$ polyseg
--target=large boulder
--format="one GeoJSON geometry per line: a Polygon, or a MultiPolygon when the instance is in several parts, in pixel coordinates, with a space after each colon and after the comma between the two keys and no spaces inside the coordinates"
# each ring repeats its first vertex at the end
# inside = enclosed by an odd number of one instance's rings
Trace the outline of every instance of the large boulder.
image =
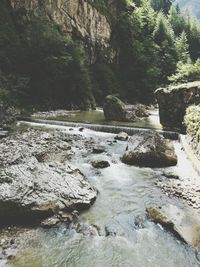
{"type": "Polygon", "coordinates": [[[143,117],[148,117],[149,114],[147,109],[146,106],[145,106],[141,104],[129,105],[125,105],[120,99],[115,96],[111,95],[110,95],[106,97],[104,105],[103,104],[104,115],[107,120],[120,121],[135,121],[143,117]]]}
{"type": "Polygon", "coordinates": [[[193,104],[200,104],[200,81],[196,81],[198,82],[192,82],[184,84],[173,86],[172,85],[166,88],[161,88],[157,89],[155,93],[159,106],[160,121],[162,125],[166,128],[175,129],[184,129],[183,122],[187,107],[193,104]]]}
{"type": "Polygon", "coordinates": [[[103,107],[105,118],[108,120],[124,121],[128,119],[126,117],[127,113],[125,107],[125,105],[120,99],[115,96],[111,95],[110,95],[106,97],[105,102],[103,107]]]}
{"type": "Polygon", "coordinates": [[[147,213],[150,219],[156,223],[160,224],[162,226],[167,230],[171,232],[177,237],[181,240],[187,243],[197,250],[200,251],[200,220],[199,216],[195,213],[191,213],[184,211],[181,209],[173,205],[167,205],[162,207],[156,208],[150,207],[152,208],[147,208],[147,213]]]}
{"type": "Polygon", "coordinates": [[[142,133],[136,134],[129,138],[127,150],[125,152],[122,158],[122,161],[127,164],[148,167],[163,167],[172,166],[177,164],[177,158],[172,142],[161,137],[157,132],[153,131],[145,131],[142,133]]]}
{"type": "MultiPolygon", "coordinates": [[[[6,222],[17,222],[21,223],[40,220],[50,216],[57,215],[60,211],[69,212],[76,210],[80,211],[90,206],[95,200],[97,193],[83,174],[77,169],[71,166],[70,160],[74,155],[73,147],[71,147],[70,139],[68,135],[64,133],[56,131],[50,131],[46,132],[38,129],[31,129],[20,133],[11,134],[10,136],[0,141],[0,208],[0,223],[6,222]]],[[[84,140],[80,139],[75,140],[80,137],[73,136],[77,146],[82,145],[84,140]]]]}
{"type": "Polygon", "coordinates": [[[26,164],[20,164],[14,165],[1,169],[0,174],[0,215],[1,221],[19,220],[23,219],[25,221],[36,220],[50,216],[62,210],[66,211],[81,210],[89,207],[94,201],[97,195],[96,191],[78,169],[74,169],[68,165],[62,164],[58,162],[52,164],[44,163],[39,163],[35,160],[26,164]]]}

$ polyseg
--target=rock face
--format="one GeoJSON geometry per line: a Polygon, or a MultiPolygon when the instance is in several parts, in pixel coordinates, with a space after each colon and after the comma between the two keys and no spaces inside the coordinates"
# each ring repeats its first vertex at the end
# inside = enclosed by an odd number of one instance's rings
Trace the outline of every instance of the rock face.
{"type": "Polygon", "coordinates": [[[147,211],[148,215],[154,222],[159,224],[161,225],[167,230],[171,232],[177,237],[190,245],[197,250],[200,251],[200,223],[199,218],[197,215],[193,214],[187,214],[186,212],[179,208],[175,206],[171,205],[167,205],[161,208],[148,208],[147,211]],[[188,224],[188,218],[191,218],[191,220],[188,224]]]}
{"type": "Polygon", "coordinates": [[[89,43],[91,48],[90,52],[91,60],[93,62],[95,54],[93,50],[97,45],[106,48],[110,47],[111,28],[106,17],[100,13],[98,11],[89,1],[85,0],[46,0],[42,1],[38,0],[24,0],[20,1],[16,0],[11,0],[11,4],[15,12],[23,11],[23,19],[31,20],[32,16],[36,16],[42,15],[59,25],[64,33],[72,35],[79,39],[84,41],[85,44],[89,43]]]}
{"type": "Polygon", "coordinates": [[[142,134],[136,134],[131,137],[128,142],[128,146],[126,151],[122,158],[122,161],[127,164],[140,166],[145,167],[161,167],[172,166],[177,164],[177,157],[173,145],[171,141],[167,140],[162,137],[157,133],[153,131],[147,131],[142,134]]]}
{"type": "Polygon", "coordinates": [[[56,214],[60,211],[66,211],[81,210],[87,208],[93,203],[96,198],[97,193],[95,189],[91,186],[89,182],[80,171],[69,164],[69,159],[72,153],[71,148],[67,142],[65,137],[52,132],[48,133],[37,130],[30,130],[20,134],[6,138],[0,144],[0,148],[3,152],[0,156],[0,163],[1,167],[0,174],[0,210],[1,224],[3,221],[8,222],[18,220],[25,222],[31,220],[39,220],[52,215],[56,214]]]}
{"type": "Polygon", "coordinates": [[[184,119],[185,127],[186,125],[187,138],[194,152],[197,156],[197,157],[200,161],[200,105],[196,105],[198,106],[192,106],[187,109],[185,118],[184,119]]]}
{"type": "Polygon", "coordinates": [[[159,106],[160,121],[162,125],[166,128],[179,129],[183,129],[183,122],[187,107],[194,104],[199,104],[200,102],[200,82],[190,82],[192,83],[183,84],[176,86],[171,86],[167,88],[161,88],[155,91],[159,106]]]}

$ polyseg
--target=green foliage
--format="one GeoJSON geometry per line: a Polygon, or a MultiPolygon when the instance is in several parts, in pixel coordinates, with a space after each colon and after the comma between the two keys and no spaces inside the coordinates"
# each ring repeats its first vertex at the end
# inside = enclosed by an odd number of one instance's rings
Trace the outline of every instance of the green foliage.
{"type": "Polygon", "coordinates": [[[174,1],[175,0],[150,0],[151,5],[154,10],[158,12],[161,11],[163,11],[166,15],[169,11],[171,6],[174,1]]]}
{"type": "Polygon", "coordinates": [[[181,35],[176,39],[175,44],[176,51],[178,56],[178,60],[183,63],[185,63],[189,61],[190,61],[189,51],[189,47],[186,33],[183,31],[181,35]]]}
{"type": "Polygon", "coordinates": [[[184,125],[185,123],[187,133],[190,138],[191,144],[194,151],[200,160],[200,149],[199,151],[200,145],[200,105],[193,105],[195,106],[191,106],[186,110],[186,114],[184,120],[184,125]]]}
{"type": "Polygon", "coordinates": [[[153,10],[150,6],[148,1],[143,1],[141,6],[136,9],[136,11],[128,15],[126,13],[122,13],[119,22],[118,29],[118,33],[120,37],[119,44],[120,42],[120,52],[119,62],[121,82],[122,86],[125,88],[124,92],[124,97],[132,101],[141,101],[143,102],[151,100],[152,90],[157,83],[158,78],[160,74],[157,55],[158,51],[157,47],[154,42],[152,37],[152,33],[154,28],[155,22],[155,14],[153,10]]]}
{"type": "Polygon", "coordinates": [[[120,92],[119,80],[116,74],[118,72],[112,68],[114,67],[112,66],[100,61],[101,62],[95,63],[97,64],[92,65],[91,69],[93,76],[93,88],[95,99],[96,99],[98,103],[103,104],[104,98],[108,95],[115,94],[119,94],[120,92]]]}
{"type": "Polygon", "coordinates": [[[191,62],[190,62],[183,64],[182,62],[178,62],[177,67],[176,73],[169,77],[169,80],[172,82],[186,82],[191,81],[200,80],[200,59],[198,59],[195,63],[191,62]]]}
{"type": "Polygon", "coordinates": [[[27,105],[41,108],[76,107],[87,109],[94,106],[96,102],[101,105],[106,95],[116,94],[130,102],[152,102],[154,89],[169,82],[192,81],[200,78],[200,24],[188,13],[182,13],[178,7],[170,0],[116,0],[114,4],[106,0],[89,1],[97,10],[106,16],[112,28],[111,49],[106,50],[98,44],[91,48],[88,42],[62,32],[59,26],[47,16],[45,9],[41,8],[37,15],[33,14],[27,19],[23,9],[18,10],[17,13],[13,13],[12,9],[6,0],[2,0],[0,4],[0,100],[13,105],[27,105]],[[91,64],[88,59],[90,49],[95,50],[96,61],[91,64]],[[113,62],[109,61],[108,53],[115,55],[113,62]]]}
{"type": "Polygon", "coordinates": [[[20,59],[20,54],[21,50],[20,45],[20,40],[18,34],[16,33],[15,26],[12,19],[10,12],[10,9],[7,1],[5,0],[1,0],[0,3],[0,70],[2,70],[6,72],[9,72],[17,69],[17,63],[20,59]]]}
{"type": "Polygon", "coordinates": [[[1,75],[0,80],[0,103],[4,103],[5,106],[14,106],[18,107],[27,105],[27,104],[29,100],[29,93],[27,89],[28,87],[29,89],[29,78],[25,77],[19,77],[12,75],[5,76],[1,75]]]}

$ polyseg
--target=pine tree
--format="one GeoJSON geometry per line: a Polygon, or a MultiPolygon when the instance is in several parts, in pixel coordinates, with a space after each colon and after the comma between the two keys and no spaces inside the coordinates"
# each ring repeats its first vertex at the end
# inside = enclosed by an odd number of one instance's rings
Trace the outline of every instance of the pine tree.
{"type": "Polygon", "coordinates": [[[178,60],[183,63],[185,63],[189,61],[190,59],[189,52],[189,48],[187,36],[185,32],[186,31],[183,31],[180,36],[176,39],[175,46],[178,57],[178,60]]]}

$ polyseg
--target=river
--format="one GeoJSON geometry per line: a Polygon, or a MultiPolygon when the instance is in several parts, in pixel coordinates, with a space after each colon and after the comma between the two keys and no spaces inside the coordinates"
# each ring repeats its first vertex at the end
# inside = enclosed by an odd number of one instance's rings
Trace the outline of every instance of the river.
{"type": "MultiPolygon", "coordinates": [[[[148,219],[145,211],[147,207],[157,205],[161,206],[166,203],[171,203],[176,205],[185,210],[191,210],[180,200],[169,197],[156,187],[155,181],[162,170],[129,166],[121,163],[120,158],[126,147],[126,142],[111,143],[115,135],[108,133],[97,132],[86,129],[81,133],[76,128],[72,133],[70,128],[66,127],[49,125],[48,127],[52,128],[72,134],[82,134],[89,139],[93,138],[95,142],[106,147],[106,152],[100,155],[95,155],[88,151],[77,148],[76,155],[72,163],[81,170],[90,181],[97,189],[99,193],[96,201],[90,209],[82,214],[79,219],[80,228],[87,230],[91,225],[95,225],[95,229],[99,228],[99,235],[90,235],[76,232],[72,225],[69,229],[65,224],[49,229],[44,229],[39,227],[32,229],[28,229],[20,234],[20,248],[15,258],[6,266],[15,267],[199,267],[200,263],[198,259],[198,254],[190,247],[177,239],[171,234],[163,230],[161,226],[155,224],[148,219]],[[109,160],[111,167],[101,170],[97,170],[91,167],[90,161],[100,159],[109,160]]],[[[165,170],[173,171],[182,176],[189,176],[197,178],[197,176],[186,156],[182,150],[178,140],[174,142],[179,159],[177,167],[166,168],[165,170]]]]}

